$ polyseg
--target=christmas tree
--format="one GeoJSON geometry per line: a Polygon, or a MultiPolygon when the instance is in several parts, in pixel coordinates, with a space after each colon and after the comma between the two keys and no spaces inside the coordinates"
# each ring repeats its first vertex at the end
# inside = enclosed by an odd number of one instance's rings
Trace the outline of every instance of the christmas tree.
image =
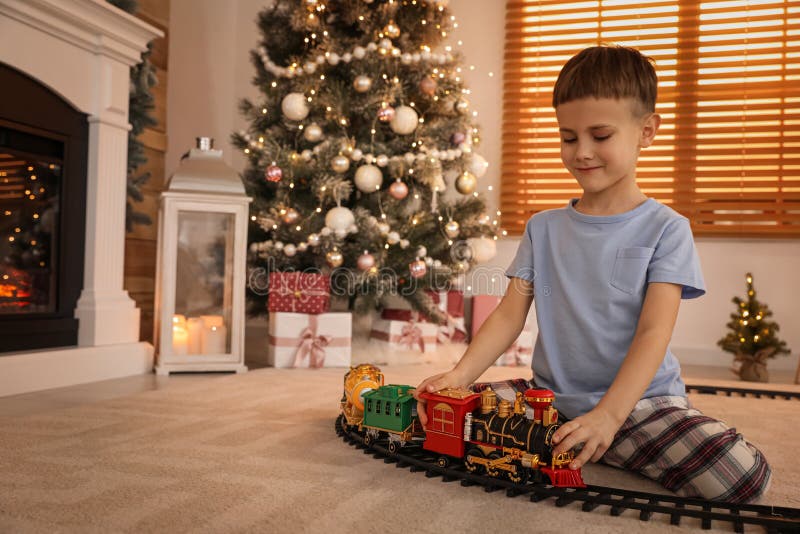
{"type": "Polygon", "coordinates": [[[743,380],[760,381],[767,381],[766,360],[779,354],[791,352],[786,348],[786,343],[778,338],[776,334],[779,329],[778,323],[767,320],[772,314],[767,305],[757,300],[753,284],[753,277],[751,273],[746,273],[747,293],[746,300],[735,296],[732,300],[737,308],[736,312],[730,314],[730,320],[727,324],[729,331],[727,335],[718,341],[718,345],[725,351],[735,354],[735,362],[740,362],[741,366],[735,371],[743,380]]]}
{"type": "MultiPolygon", "coordinates": [[[[248,193],[251,197],[250,268],[273,271],[317,269],[333,273],[333,291],[348,295],[350,308],[362,313],[379,306],[383,295],[396,292],[435,321],[443,318],[423,289],[440,288],[460,278],[474,263],[488,259],[494,254],[498,220],[490,215],[475,186],[487,170],[487,161],[475,151],[480,138],[463,79],[460,56],[443,43],[456,24],[444,0],[278,0],[259,14],[260,46],[251,53],[260,102],[243,101],[240,107],[250,124],[249,129],[233,135],[233,143],[245,153],[249,164],[243,175],[248,193]]],[[[264,312],[266,298],[252,287],[249,296],[250,312],[264,312]]]]}

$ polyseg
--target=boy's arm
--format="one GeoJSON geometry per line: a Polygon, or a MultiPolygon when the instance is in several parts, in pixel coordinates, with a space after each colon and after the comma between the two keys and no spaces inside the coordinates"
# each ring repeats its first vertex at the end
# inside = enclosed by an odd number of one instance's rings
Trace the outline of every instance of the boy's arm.
{"type": "Polygon", "coordinates": [[[595,461],[599,460],[611,444],[615,435],[650,384],[663,360],[672,334],[680,303],[682,286],[669,283],[651,283],[648,287],[634,337],[627,354],[609,389],[593,410],[562,425],[553,436],[553,442],[558,444],[554,450],[554,454],[569,450],[580,443],[584,443],[583,449],[569,467],[576,469],[585,464],[588,460],[595,461]]]}
{"type": "Polygon", "coordinates": [[[533,284],[525,280],[512,277],[505,295],[497,307],[482,325],[460,360],[452,370],[426,378],[418,385],[414,394],[418,401],[418,413],[423,426],[428,422],[425,413],[425,403],[417,396],[417,392],[427,391],[433,392],[450,387],[467,386],[476,380],[517,338],[524,327],[526,318],[533,299],[533,284]]]}

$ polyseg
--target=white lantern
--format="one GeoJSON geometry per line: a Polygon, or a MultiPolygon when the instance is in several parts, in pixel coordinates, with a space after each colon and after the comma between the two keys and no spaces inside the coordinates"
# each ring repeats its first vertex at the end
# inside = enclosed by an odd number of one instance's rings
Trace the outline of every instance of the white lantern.
{"type": "Polygon", "coordinates": [[[211,138],[198,138],[198,144],[181,163],[162,195],[159,218],[155,312],[155,342],[157,353],[156,374],[167,374],[178,371],[227,371],[244,372],[244,335],[248,205],[252,199],[247,196],[237,172],[224,163],[221,150],[213,150],[211,138]]]}

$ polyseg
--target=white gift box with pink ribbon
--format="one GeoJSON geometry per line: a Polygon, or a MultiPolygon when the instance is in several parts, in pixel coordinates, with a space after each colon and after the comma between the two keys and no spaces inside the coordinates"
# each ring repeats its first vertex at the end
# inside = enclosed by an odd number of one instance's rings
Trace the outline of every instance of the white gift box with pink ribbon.
{"type": "Polygon", "coordinates": [[[269,317],[267,363],[272,366],[281,368],[304,367],[349,367],[351,363],[352,317],[350,313],[332,313],[310,314],[283,312],[270,312],[269,317]]]}
{"type": "Polygon", "coordinates": [[[494,365],[499,366],[515,366],[530,367],[532,362],[533,348],[534,340],[533,333],[526,328],[519,336],[515,342],[497,359],[494,365]]]}
{"type": "Polygon", "coordinates": [[[439,329],[438,324],[415,320],[413,316],[408,320],[402,320],[377,318],[373,320],[372,329],[370,335],[371,339],[385,342],[390,349],[409,350],[424,353],[436,352],[437,346],[437,334],[439,329]]]}

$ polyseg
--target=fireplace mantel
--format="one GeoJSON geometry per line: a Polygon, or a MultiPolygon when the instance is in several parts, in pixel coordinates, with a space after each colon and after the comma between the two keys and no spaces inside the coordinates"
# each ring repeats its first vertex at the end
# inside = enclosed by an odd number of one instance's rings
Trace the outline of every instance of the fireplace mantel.
{"type": "Polygon", "coordinates": [[[83,288],[74,314],[79,321],[78,346],[0,356],[0,396],[150,372],[153,361],[152,345],[139,342],[139,310],[123,288],[127,152],[129,80],[130,67],[140,61],[149,41],[163,35],[161,31],[111,5],[104,0],[0,0],[0,61],[36,79],[60,95],[76,109],[88,115],[89,130],[84,275],[83,288]]]}

